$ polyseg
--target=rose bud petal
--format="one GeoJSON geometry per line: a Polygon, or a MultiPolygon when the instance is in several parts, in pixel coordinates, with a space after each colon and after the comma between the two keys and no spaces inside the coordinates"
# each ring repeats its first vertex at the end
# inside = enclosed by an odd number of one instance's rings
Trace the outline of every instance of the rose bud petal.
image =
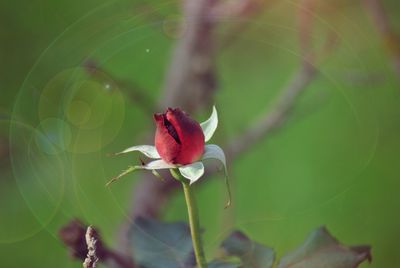
{"type": "Polygon", "coordinates": [[[202,130],[200,124],[191,118],[185,113],[178,108],[174,109],[168,108],[164,114],[154,114],[154,118],[156,123],[155,146],[162,159],[168,163],[173,164],[179,164],[184,165],[192,163],[200,159],[204,151],[204,135],[202,130]]]}

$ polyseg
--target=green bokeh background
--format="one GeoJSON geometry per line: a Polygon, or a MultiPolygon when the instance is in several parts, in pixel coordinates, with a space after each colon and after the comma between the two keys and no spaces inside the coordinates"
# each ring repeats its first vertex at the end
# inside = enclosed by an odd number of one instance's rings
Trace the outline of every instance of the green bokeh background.
{"type": "MultiPolygon", "coordinates": [[[[114,246],[114,236],[121,221],[127,217],[130,197],[137,175],[132,175],[108,188],[103,185],[111,177],[138,159],[136,154],[115,158],[106,155],[140,142],[148,135],[152,135],[152,117],[128,98],[115,80],[138,85],[155,103],[159,95],[172,48],[177,39],[166,27],[166,23],[180,14],[178,1],[107,1],[103,0],[17,1],[4,0],[0,4],[0,251],[0,267],[81,267],[80,263],[69,259],[65,249],[57,237],[57,229],[74,216],[99,227],[109,245],[114,246]],[[94,59],[108,74],[102,72],[100,80],[89,77],[81,67],[86,59],[94,59]]],[[[291,116],[281,128],[267,137],[233,162],[228,163],[234,187],[234,202],[232,208],[224,211],[225,191],[221,175],[207,178],[208,182],[196,188],[207,253],[211,257],[222,238],[234,228],[240,228],[253,238],[275,248],[280,256],[301,243],[308,232],[317,226],[326,225],[334,235],[347,244],[367,243],[372,245],[374,261],[361,267],[400,267],[398,248],[400,217],[400,179],[399,175],[400,145],[400,81],[393,71],[388,54],[364,10],[357,2],[350,4],[345,1],[326,1],[316,19],[316,29],[313,35],[314,44],[322,44],[328,29],[337,33],[338,47],[320,64],[320,73],[297,103],[291,116]]],[[[272,2],[260,16],[247,19],[248,29],[237,35],[235,41],[217,53],[218,89],[216,101],[221,123],[213,142],[220,144],[246,128],[255,117],[269,106],[300,64],[295,15],[298,3],[294,1],[272,2]]],[[[169,220],[187,219],[183,196],[178,193],[165,206],[165,217],[169,220]]],[[[393,25],[400,33],[399,5],[396,1],[384,1],[393,25]]],[[[229,27],[242,21],[238,18],[222,20],[216,37],[223,41],[229,27]]],[[[205,111],[195,117],[202,121],[208,116],[205,111]]]]}

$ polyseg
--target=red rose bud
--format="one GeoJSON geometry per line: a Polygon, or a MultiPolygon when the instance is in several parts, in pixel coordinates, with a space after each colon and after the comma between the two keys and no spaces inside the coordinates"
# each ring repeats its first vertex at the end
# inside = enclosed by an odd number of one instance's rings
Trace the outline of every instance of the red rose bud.
{"type": "Polygon", "coordinates": [[[204,135],[200,124],[191,118],[185,113],[178,108],[174,109],[168,108],[164,114],[154,114],[154,118],[156,123],[155,146],[162,159],[168,163],[173,164],[180,164],[184,165],[192,163],[200,159],[204,151],[204,135]]]}

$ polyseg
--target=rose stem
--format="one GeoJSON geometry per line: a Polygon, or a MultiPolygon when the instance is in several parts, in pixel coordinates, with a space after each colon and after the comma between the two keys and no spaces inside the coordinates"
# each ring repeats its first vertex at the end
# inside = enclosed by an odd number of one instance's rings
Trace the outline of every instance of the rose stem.
{"type": "Polygon", "coordinates": [[[183,187],[186,203],[187,205],[189,221],[193,246],[197,264],[199,268],[206,268],[207,265],[202,243],[200,228],[198,212],[193,191],[190,185],[188,180],[181,175],[177,169],[171,169],[171,173],[173,177],[181,182],[183,187]]]}

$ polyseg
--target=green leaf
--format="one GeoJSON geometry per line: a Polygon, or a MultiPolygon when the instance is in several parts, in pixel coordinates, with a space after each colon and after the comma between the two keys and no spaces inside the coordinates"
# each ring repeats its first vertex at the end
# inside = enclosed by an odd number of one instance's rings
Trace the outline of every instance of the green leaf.
{"type": "Polygon", "coordinates": [[[303,244],[298,248],[289,254],[283,257],[280,262],[278,268],[325,268],[323,267],[332,268],[355,268],[362,262],[366,260],[372,261],[371,260],[370,246],[365,245],[355,246],[345,246],[340,243],[329,233],[325,227],[320,227],[310,233],[303,244]]]}
{"type": "Polygon", "coordinates": [[[204,173],[204,166],[202,162],[194,162],[196,163],[189,164],[178,168],[182,176],[190,180],[190,184],[191,184],[197,181],[204,173]]]}
{"type": "Polygon", "coordinates": [[[205,140],[205,142],[208,142],[212,137],[214,133],[217,128],[218,124],[218,117],[216,108],[213,105],[213,110],[211,116],[205,121],[200,124],[204,134],[205,140]]]}
{"type": "Polygon", "coordinates": [[[195,262],[189,226],[182,222],[168,223],[160,222],[154,219],[141,217],[135,218],[135,221],[131,228],[129,237],[132,247],[133,258],[138,266],[145,268],[181,268],[194,267],[195,262]]]}
{"type": "Polygon", "coordinates": [[[258,243],[251,240],[245,235],[239,231],[234,231],[222,242],[221,246],[227,256],[236,256],[241,260],[242,264],[240,267],[247,268],[271,268],[274,262],[275,256],[273,249],[258,243]]]}

